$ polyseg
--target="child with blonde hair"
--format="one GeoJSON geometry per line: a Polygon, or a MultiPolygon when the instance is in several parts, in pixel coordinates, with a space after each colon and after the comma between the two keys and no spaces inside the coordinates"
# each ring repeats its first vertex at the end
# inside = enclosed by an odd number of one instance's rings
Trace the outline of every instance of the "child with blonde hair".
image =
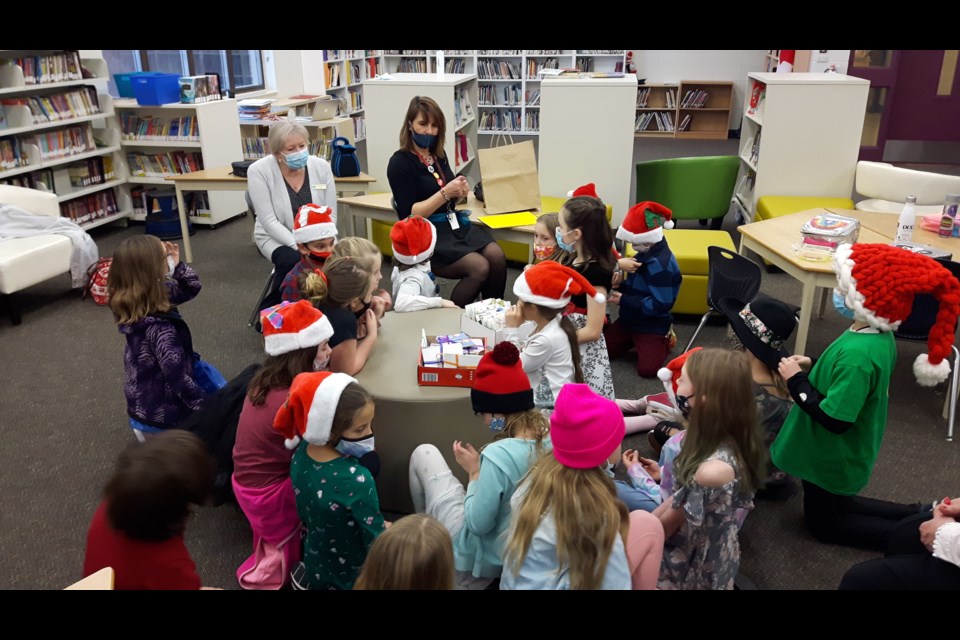
{"type": "Polygon", "coordinates": [[[303,561],[291,576],[296,589],[351,589],[373,542],[386,526],[380,510],[376,486],[370,472],[358,459],[374,451],[374,437],[372,429],[375,407],[370,394],[351,377],[341,373],[317,372],[300,374],[294,380],[287,400],[275,417],[274,428],[285,437],[285,446],[294,450],[290,471],[298,513],[306,529],[303,545],[303,561]]]}
{"type": "Polygon", "coordinates": [[[552,455],[544,455],[531,470],[512,498],[512,517],[505,550],[505,565],[500,589],[566,590],[619,589],[653,589],[663,545],[663,531],[657,519],[647,512],[628,513],[605,469],[610,459],[617,457],[624,432],[622,413],[613,402],[599,396],[584,384],[567,384],[561,391],[551,418],[552,455]]]}
{"type": "Polygon", "coordinates": [[[190,266],[179,261],[179,248],[175,243],[163,242],[153,235],[141,235],[125,239],[115,251],[108,280],[111,308],[120,333],[126,337],[124,356],[125,383],[124,388],[130,425],[138,433],[154,433],[177,426],[200,407],[206,396],[216,388],[205,388],[196,367],[199,356],[194,353],[191,331],[175,306],[194,298],[202,288],[199,278],[190,266]]]}
{"type": "Polygon", "coordinates": [[[293,380],[299,374],[327,368],[331,351],[328,345],[333,329],[326,317],[306,300],[285,303],[265,309],[260,315],[267,360],[250,381],[239,418],[233,452],[234,470],[231,478],[234,494],[253,531],[253,553],[236,571],[240,586],[246,589],[281,589],[289,579],[289,572],[301,557],[300,533],[302,529],[290,476],[291,451],[284,446],[284,439],[273,427],[274,418],[286,400],[293,380]]]}
{"type": "Polygon", "coordinates": [[[354,590],[452,590],[454,586],[454,564],[452,542],[449,532],[437,519],[425,514],[410,514],[393,523],[391,527],[377,537],[370,549],[361,572],[354,585],[354,590]]]}
{"type": "Polygon", "coordinates": [[[365,238],[352,236],[340,239],[334,247],[332,257],[353,257],[370,258],[375,290],[370,301],[369,308],[373,309],[378,320],[382,318],[383,314],[393,307],[393,298],[389,292],[382,288],[377,288],[382,278],[382,263],[383,257],[377,245],[365,238]]]}
{"type": "Polygon", "coordinates": [[[739,566],[738,509],[752,510],[754,492],[762,485],[766,472],[766,458],[752,389],[753,383],[749,365],[744,354],[720,349],[705,349],[691,355],[683,366],[677,392],[688,397],[691,410],[682,448],[674,462],[675,492],[652,513],[661,520],[666,537],[658,587],[664,589],[732,589],[739,566]]]}
{"type": "Polygon", "coordinates": [[[404,312],[443,307],[454,308],[456,304],[440,297],[440,287],[431,269],[430,258],[433,254],[437,238],[435,226],[422,217],[411,216],[394,224],[390,232],[395,264],[392,274],[393,292],[397,312],[404,312]]]}
{"type": "Polygon", "coordinates": [[[525,269],[514,283],[513,291],[519,302],[505,313],[505,338],[520,346],[519,327],[525,321],[532,321],[536,325],[520,351],[523,368],[530,378],[536,404],[540,409],[551,410],[563,384],[584,381],[575,326],[562,312],[570,302],[572,295],[589,295],[592,299],[603,300],[603,296],[578,272],[553,261],[545,261],[525,269]]]}
{"type": "Polygon", "coordinates": [[[299,277],[302,272],[322,267],[331,256],[336,243],[338,232],[335,221],[335,213],[331,208],[310,203],[301,207],[294,219],[293,234],[301,259],[284,277],[281,287],[281,301],[294,302],[301,299],[298,283],[299,277]]]}
{"type": "Polygon", "coordinates": [[[453,442],[453,455],[470,478],[466,489],[453,474],[436,445],[422,444],[411,454],[409,472],[411,494],[416,511],[436,517],[448,530],[453,540],[458,582],[464,589],[485,587],[500,576],[503,566],[503,535],[510,521],[510,501],[517,484],[540,454],[549,447],[547,419],[534,408],[533,391],[520,363],[520,354],[512,343],[502,342],[481,358],[471,391],[471,400],[474,412],[481,416],[494,435],[493,441],[478,451],[469,443],[453,442]]]}
{"type": "Polygon", "coordinates": [[[303,297],[325,314],[333,328],[333,335],[329,341],[332,352],[329,365],[331,371],[353,375],[362,370],[378,338],[378,323],[375,313],[369,306],[375,284],[373,274],[373,259],[369,257],[340,257],[329,260],[323,269],[301,273],[299,286],[303,297]],[[358,320],[364,327],[363,335],[358,334],[358,320]]]}

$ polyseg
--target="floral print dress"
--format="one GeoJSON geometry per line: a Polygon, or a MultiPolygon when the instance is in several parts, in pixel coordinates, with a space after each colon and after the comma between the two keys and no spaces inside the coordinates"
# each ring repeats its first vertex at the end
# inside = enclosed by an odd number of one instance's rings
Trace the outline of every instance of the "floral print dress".
{"type": "Polygon", "coordinates": [[[326,462],[316,461],[307,454],[307,443],[303,441],[294,454],[291,465],[291,475],[298,513],[306,529],[303,551],[306,586],[310,589],[351,589],[365,560],[369,548],[375,539],[384,529],[384,519],[380,511],[377,492],[372,475],[356,458],[345,456],[326,462]]]}
{"type": "Polygon", "coordinates": [[[739,461],[730,448],[722,447],[706,459],[723,461],[735,468],[735,478],[721,487],[705,488],[693,482],[691,486],[680,486],[673,495],[672,508],[684,508],[686,520],[675,533],[665,541],[658,585],[659,589],[732,589],[739,568],[740,554],[738,538],[738,509],[744,513],[753,508],[753,495],[741,493],[739,461]]]}

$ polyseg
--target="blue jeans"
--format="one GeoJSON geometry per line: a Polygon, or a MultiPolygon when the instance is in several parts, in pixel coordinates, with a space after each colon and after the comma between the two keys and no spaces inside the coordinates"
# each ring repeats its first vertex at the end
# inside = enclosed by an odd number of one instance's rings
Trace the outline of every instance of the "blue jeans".
{"type": "Polygon", "coordinates": [[[618,498],[624,502],[627,506],[629,511],[644,510],[642,511],[653,512],[661,503],[655,500],[646,493],[635,488],[628,482],[617,480],[615,484],[618,498]]]}

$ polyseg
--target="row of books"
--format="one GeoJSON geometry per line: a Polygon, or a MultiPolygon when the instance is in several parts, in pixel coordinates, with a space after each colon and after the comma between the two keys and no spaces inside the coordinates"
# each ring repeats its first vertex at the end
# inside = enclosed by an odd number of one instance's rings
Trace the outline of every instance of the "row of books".
{"type": "Polygon", "coordinates": [[[445,56],[448,58],[452,56],[473,56],[473,50],[466,50],[454,49],[452,50],[444,50],[445,56]]]}
{"type": "Polygon", "coordinates": [[[492,55],[513,56],[517,56],[521,55],[521,50],[477,50],[477,55],[492,55]]]}
{"type": "Polygon", "coordinates": [[[680,108],[703,108],[709,98],[710,92],[702,89],[689,89],[680,104],[680,108]]]}
{"type": "Polygon", "coordinates": [[[477,60],[477,70],[479,79],[522,79],[522,74],[518,65],[512,62],[504,60],[477,60]]]}
{"type": "Polygon", "coordinates": [[[343,85],[341,77],[341,66],[338,64],[327,64],[326,87],[328,89],[341,87],[343,85]]]}
{"type": "Polygon", "coordinates": [[[221,99],[221,95],[219,79],[218,75],[199,75],[197,76],[187,76],[179,78],[180,96],[180,102],[185,104],[204,103],[221,99]]]}
{"type": "MultiPolygon", "coordinates": [[[[148,215],[148,201],[156,194],[169,195],[169,188],[133,187],[130,192],[133,203],[133,215],[148,215]]],[[[202,191],[183,192],[184,206],[189,216],[209,217],[211,214],[207,192],[202,191]]]]}
{"type": "Polygon", "coordinates": [[[241,138],[242,147],[244,160],[256,160],[269,154],[268,137],[253,137],[251,138],[241,138]]]}
{"type": "Polygon", "coordinates": [[[649,100],[651,89],[650,87],[642,87],[638,89],[636,108],[647,108],[649,100]]]}
{"type": "Polygon", "coordinates": [[[759,151],[762,131],[759,127],[755,138],[748,138],[745,148],[749,146],[749,155],[747,156],[750,163],[756,165],[759,159],[759,151]]]}
{"type": "Polygon", "coordinates": [[[678,130],[680,132],[686,131],[692,121],[692,114],[686,114],[679,125],[678,130]]]}
{"type": "Polygon", "coordinates": [[[53,168],[46,168],[2,179],[0,179],[0,184],[28,188],[48,192],[54,192],[54,183],[53,168]]]}
{"type": "Polygon", "coordinates": [[[149,116],[140,116],[132,112],[121,112],[119,116],[121,127],[121,135],[123,140],[180,141],[200,142],[198,119],[194,116],[187,116],[176,118],[168,118],[149,116]]]}
{"type": "Polygon", "coordinates": [[[366,59],[368,78],[374,78],[379,75],[383,72],[382,64],[380,59],[375,57],[371,57],[366,59]]]}
{"type": "Polygon", "coordinates": [[[639,132],[646,131],[652,131],[651,124],[655,124],[658,131],[670,132],[675,130],[672,114],[669,112],[651,111],[639,115],[635,122],[635,131],[639,132]]]}
{"type": "Polygon", "coordinates": [[[349,110],[351,113],[364,109],[363,98],[363,94],[359,91],[348,91],[349,110]]]}
{"type": "Polygon", "coordinates": [[[40,96],[29,96],[13,98],[0,99],[0,109],[4,106],[22,105],[29,109],[34,124],[65,120],[97,114],[101,113],[96,87],[88,86],[64,92],[40,96]]]}
{"type": "Polygon", "coordinates": [[[127,158],[130,175],[136,177],[149,177],[162,178],[167,176],[184,174],[202,170],[203,166],[202,154],[196,152],[172,151],[171,152],[151,154],[135,153],[128,153],[127,158]]]}
{"type": "Polygon", "coordinates": [[[622,55],[626,52],[623,50],[577,50],[577,55],[622,55]]]}
{"type": "Polygon", "coordinates": [[[425,59],[415,58],[401,58],[398,65],[398,72],[405,73],[427,73],[427,65],[425,59]]]}
{"type": "Polygon", "coordinates": [[[385,50],[384,53],[386,55],[426,55],[426,50],[385,50]]]}
{"type": "Polygon", "coordinates": [[[445,60],[444,67],[444,71],[447,73],[466,73],[466,61],[461,58],[451,58],[445,60]]]}
{"type": "Polygon", "coordinates": [[[6,170],[18,168],[27,165],[28,161],[25,153],[23,150],[20,138],[13,136],[5,138],[0,138],[0,170],[6,170]]]}
{"type": "Polygon", "coordinates": [[[558,58],[548,58],[545,60],[527,60],[526,69],[526,77],[529,79],[536,79],[539,77],[539,73],[544,69],[560,69],[558,58]]]}
{"type": "Polygon", "coordinates": [[[534,55],[559,55],[562,53],[561,50],[526,50],[525,54],[529,56],[534,55]]]}
{"type": "Polygon", "coordinates": [[[87,159],[68,165],[66,169],[72,187],[79,188],[100,184],[116,178],[113,159],[112,155],[107,155],[87,159]]]}
{"type": "Polygon", "coordinates": [[[355,61],[346,66],[346,80],[347,84],[353,84],[360,83],[364,79],[361,73],[361,65],[359,61],[355,61]]]}
{"type": "Polygon", "coordinates": [[[518,83],[512,84],[483,85],[478,87],[479,102],[481,106],[520,106],[522,98],[522,86],[518,83]]]}
{"type": "Polygon", "coordinates": [[[535,90],[527,93],[526,100],[526,106],[540,106],[541,92],[539,88],[535,90]]]}
{"type": "Polygon", "coordinates": [[[526,111],[524,119],[524,129],[528,131],[539,131],[539,121],[540,113],[538,109],[533,111],[526,111]]]}
{"type": "Polygon", "coordinates": [[[590,72],[594,71],[594,60],[591,58],[578,58],[575,65],[576,69],[581,72],[590,72]]]}
{"type": "Polygon", "coordinates": [[[78,51],[65,51],[60,53],[43,55],[18,57],[12,60],[13,64],[22,68],[25,84],[30,85],[72,81],[83,79],[83,72],[78,51]]]}
{"type": "Polygon", "coordinates": [[[270,115],[271,109],[272,99],[244,99],[237,102],[238,112],[238,118],[241,120],[256,120],[263,119],[270,115]]]}
{"type": "Polygon", "coordinates": [[[65,202],[60,204],[61,215],[78,224],[88,223],[114,214],[120,211],[113,189],[108,189],[65,202]]]}
{"type": "Polygon", "coordinates": [[[520,110],[499,109],[499,110],[481,112],[479,120],[479,130],[486,131],[520,131],[522,122],[520,110]]]}
{"type": "Polygon", "coordinates": [[[324,50],[324,60],[328,61],[343,60],[349,58],[374,57],[380,54],[375,50],[324,50]]]}
{"type": "Polygon", "coordinates": [[[355,140],[361,140],[366,138],[366,129],[365,118],[362,116],[351,116],[354,124],[355,134],[355,140]]]}
{"type": "Polygon", "coordinates": [[[24,138],[24,142],[35,144],[40,148],[41,161],[63,158],[95,150],[96,146],[92,128],[88,124],[84,126],[76,126],[43,132],[38,132],[34,137],[24,138]]]}
{"type": "Polygon", "coordinates": [[[464,122],[473,118],[475,114],[468,94],[465,88],[461,87],[455,90],[454,103],[455,126],[459,126],[464,122]]]}

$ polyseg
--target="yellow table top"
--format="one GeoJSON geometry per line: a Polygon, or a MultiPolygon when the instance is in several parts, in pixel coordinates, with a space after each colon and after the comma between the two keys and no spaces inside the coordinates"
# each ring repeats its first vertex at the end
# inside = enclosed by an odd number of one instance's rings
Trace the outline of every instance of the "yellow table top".
{"type": "MultiPolygon", "coordinates": [[[[392,193],[379,193],[367,195],[341,198],[337,202],[358,207],[392,212],[393,208],[391,203],[392,193]]],[[[471,193],[468,197],[466,204],[460,207],[471,211],[470,220],[475,223],[481,224],[479,217],[487,215],[481,202],[471,193]]],[[[510,229],[534,233],[534,225],[525,225],[510,228],[510,229]]]]}

